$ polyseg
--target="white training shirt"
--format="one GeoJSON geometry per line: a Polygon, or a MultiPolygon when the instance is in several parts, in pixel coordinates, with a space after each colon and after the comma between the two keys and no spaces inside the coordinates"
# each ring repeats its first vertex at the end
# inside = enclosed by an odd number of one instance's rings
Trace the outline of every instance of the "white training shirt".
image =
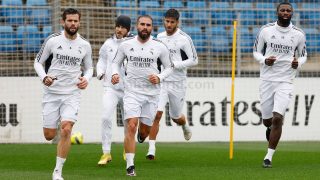
{"type": "Polygon", "coordinates": [[[291,83],[296,75],[297,70],[290,67],[295,55],[298,61],[299,67],[306,62],[307,56],[306,48],[305,41],[306,43],[305,33],[300,29],[291,24],[287,27],[282,27],[276,23],[270,23],[262,27],[259,32],[256,38],[254,46],[254,50],[253,54],[255,59],[260,63],[260,79],[267,81],[274,81],[287,82],[291,83]],[[271,56],[275,56],[276,60],[272,66],[265,65],[265,59],[271,56]]]}
{"type": "Polygon", "coordinates": [[[119,74],[119,69],[126,58],[127,62],[126,66],[125,87],[125,91],[134,92],[139,94],[150,95],[158,95],[160,92],[160,85],[158,84],[155,85],[150,82],[148,76],[152,74],[156,74],[162,82],[172,71],[172,64],[169,50],[163,43],[158,40],[151,37],[144,44],[138,41],[138,36],[135,36],[121,43],[118,49],[118,51],[113,61],[112,68],[113,74],[119,74]],[[158,60],[160,60],[165,69],[159,74],[158,64],[159,64],[158,60]]]}
{"type": "Polygon", "coordinates": [[[123,40],[124,39],[117,39],[115,35],[113,37],[106,40],[100,49],[99,54],[99,59],[97,65],[97,77],[99,80],[104,73],[103,83],[104,87],[109,87],[114,89],[115,90],[124,90],[124,85],[122,77],[124,77],[125,72],[123,66],[121,66],[121,68],[119,72],[120,77],[120,81],[119,83],[114,85],[111,83],[112,71],[111,72],[112,61],[114,58],[117,51],[118,47],[123,40]]]}
{"type": "Polygon", "coordinates": [[[167,81],[178,81],[185,80],[187,77],[187,68],[198,64],[198,57],[194,45],[190,36],[186,34],[186,33],[179,29],[177,29],[177,31],[173,34],[169,36],[167,35],[166,31],[162,32],[163,33],[158,34],[157,38],[167,45],[172,55],[172,61],[174,65],[174,69],[172,74],[164,80],[167,81]]]}
{"type": "Polygon", "coordinates": [[[66,38],[63,30],[62,32],[50,35],[45,41],[35,59],[34,63],[34,67],[42,82],[46,75],[50,76],[57,77],[57,80],[54,80],[53,84],[49,87],[45,86],[45,93],[64,94],[71,94],[76,91],[80,90],[76,84],[80,82],[79,77],[81,77],[82,72],[81,69],[81,63],[84,67],[83,72],[83,77],[89,81],[91,78],[93,73],[92,60],[92,51],[90,43],[77,33],[77,38],[73,40],[66,38]],[[46,70],[44,67],[45,64],[46,70]]]}

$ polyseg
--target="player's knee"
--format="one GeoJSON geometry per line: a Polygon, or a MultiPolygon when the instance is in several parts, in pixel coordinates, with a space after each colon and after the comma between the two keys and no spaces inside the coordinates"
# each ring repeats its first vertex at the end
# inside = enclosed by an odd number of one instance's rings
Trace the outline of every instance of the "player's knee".
{"type": "Polygon", "coordinates": [[[270,127],[272,124],[272,118],[268,119],[263,119],[263,123],[265,127],[270,127]]]}
{"type": "Polygon", "coordinates": [[[71,128],[65,127],[67,128],[62,128],[61,131],[61,137],[70,137],[71,135],[71,130],[72,132],[71,128]]]}
{"type": "Polygon", "coordinates": [[[51,141],[53,138],[54,140],[55,134],[44,134],[44,136],[47,141],[51,141]]]}
{"type": "Polygon", "coordinates": [[[47,141],[49,141],[53,139],[54,139],[54,138],[56,135],[56,129],[44,129],[43,134],[44,132],[44,136],[47,141]]]}
{"type": "Polygon", "coordinates": [[[282,115],[278,113],[274,113],[274,116],[272,120],[272,124],[273,128],[281,127],[283,123],[283,116],[282,115]]]}
{"type": "Polygon", "coordinates": [[[135,134],[137,129],[137,124],[132,122],[128,122],[127,127],[127,132],[130,134],[135,134]]]}

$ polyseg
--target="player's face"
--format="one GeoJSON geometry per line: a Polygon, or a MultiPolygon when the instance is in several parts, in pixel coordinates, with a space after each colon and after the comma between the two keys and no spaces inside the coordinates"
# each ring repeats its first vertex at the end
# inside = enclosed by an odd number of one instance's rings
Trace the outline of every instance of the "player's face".
{"type": "Polygon", "coordinates": [[[164,26],[166,31],[168,35],[172,35],[177,29],[179,21],[174,18],[170,17],[166,17],[168,18],[164,18],[164,26]]]}
{"type": "Polygon", "coordinates": [[[72,36],[76,34],[80,26],[80,19],[78,14],[68,14],[70,15],[66,15],[66,19],[65,22],[64,20],[62,26],[63,24],[64,29],[67,33],[68,34],[72,36]]]}
{"type": "Polygon", "coordinates": [[[124,27],[120,25],[121,26],[116,26],[115,30],[116,38],[119,39],[123,38],[127,36],[128,30],[124,27]]]}
{"type": "Polygon", "coordinates": [[[150,18],[146,17],[141,17],[138,22],[137,25],[138,36],[143,40],[145,40],[149,38],[153,28],[152,24],[152,20],[150,18]]]}
{"type": "Polygon", "coordinates": [[[293,12],[293,10],[291,6],[286,4],[282,4],[284,5],[280,5],[280,6],[277,13],[278,13],[278,20],[283,24],[289,24],[291,20],[293,12]]]}

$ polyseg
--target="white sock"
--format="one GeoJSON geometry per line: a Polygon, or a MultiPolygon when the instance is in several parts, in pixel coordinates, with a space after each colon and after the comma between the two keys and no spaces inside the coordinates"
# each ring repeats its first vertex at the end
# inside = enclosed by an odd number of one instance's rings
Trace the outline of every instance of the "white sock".
{"type": "Polygon", "coordinates": [[[66,160],[66,159],[58,157],[56,157],[56,165],[54,171],[55,173],[59,173],[61,176],[62,172],[62,169],[64,164],[66,160]]]}
{"type": "Polygon", "coordinates": [[[155,155],[155,154],[156,146],[155,148],[156,141],[154,140],[149,140],[149,144],[148,155],[150,154],[155,155]]]}
{"type": "Polygon", "coordinates": [[[107,151],[103,151],[103,154],[110,154],[110,150],[105,150],[107,151]]]}
{"type": "Polygon", "coordinates": [[[127,164],[126,168],[130,168],[129,167],[134,165],[134,158],[135,154],[133,153],[126,153],[126,160],[127,164]]]}
{"type": "Polygon", "coordinates": [[[264,159],[270,159],[268,160],[272,161],[273,153],[274,155],[275,150],[273,149],[268,148],[267,154],[266,155],[264,159]]]}

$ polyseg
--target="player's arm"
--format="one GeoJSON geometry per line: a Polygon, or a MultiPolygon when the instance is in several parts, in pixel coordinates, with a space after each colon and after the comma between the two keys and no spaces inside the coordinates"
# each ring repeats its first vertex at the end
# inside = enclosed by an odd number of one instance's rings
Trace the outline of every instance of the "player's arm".
{"type": "Polygon", "coordinates": [[[42,45],[41,48],[36,57],[34,61],[34,68],[36,72],[40,78],[43,83],[47,86],[50,86],[56,78],[56,77],[49,76],[45,71],[44,66],[45,61],[48,59],[51,53],[51,42],[49,38],[48,37],[42,45]]]}
{"type": "Polygon", "coordinates": [[[81,77],[79,77],[80,82],[77,85],[79,89],[85,89],[87,86],[90,79],[92,78],[93,74],[92,56],[92,52],[91,45],[88,45],[87,48],[87,52],[83,60],[83,76],[81,77]]]}
{"type": "Polygon", "coordinates": [[[125,56],[124,51],[125,47],[124,49],[124,44],[120,44],[120,45],[113,60],[112,61],[112,65],[111,67],[112,71],[112,75],[111,82],[112,84],[116,84],[119,83],[120,79],[119,73],[121,66],[123,63],[125,56]]]}
{"type": "Polygon", "coordinates": [[[172,62],[172,57],[168,48],[164,45],[162,45],[161,48],[161,53],[159,57],[160,60],[164,68],[164,70],[159,74],[157,74],[158,79],[159,77],[159,82],[161,82],[172,73],[174,65],[172,62]]]}
{"type": "Polygon", "coordinates": [[[178,69],[182,69],[197,65],[198,63],[198,57],[196,51],[196,50],[192,41],[190,37],[188,37],[185,44],[184,45],[182,50],[184,51],[187,57],[187,59],[183,59],[183,61],[173,61],[174,65],[174,68],[178,69]]]}
{"type": "Polygon", "coordinates": [[[98,80],[99,80],[103,79],[106,72],[107,66],[107,57],[108,59],[107,52],[107,46],[104,44],[103,44],[99,51],[99,57],[96,67],[97,72],[97,76],[98,80]]]}
{"type": "Polygon", "coordinates": [[[297,52],[298,58],[297,60],[295,56],[294,59],[292,62],[292,68],[297,69],[297,68],[301,68],[301,67],[307,60],[306,42],[306,39],[304,33],[303,35],[300,39],[299,43],[297,47],[297,52]]]}
{"type": "Polygon", "coordinates": [[[260,63],[264,64],[264,63],[268,65],[272,65],[275,60],[275,58],[273,57],[266,57],[264,56],[265,52],[265,49],[266,43],[263,37],[263,32],[264,31],[260,30],[255,40],[253,53],[254,59],[258,61],[260,63]]]}

